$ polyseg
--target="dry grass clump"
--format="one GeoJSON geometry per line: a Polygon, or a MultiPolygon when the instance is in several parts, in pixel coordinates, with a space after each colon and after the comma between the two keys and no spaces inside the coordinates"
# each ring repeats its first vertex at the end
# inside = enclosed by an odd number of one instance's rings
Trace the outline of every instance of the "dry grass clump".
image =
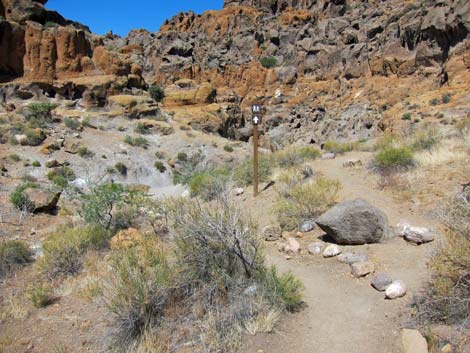
{"type": "Polygon", "coordinates": [[[321,156],[321,151],[315,147],[309,146],[303,146],[299,147],[291,146],[283,149],[275,153],[275,158],[280,167],[287,168],[303,164],[305,162],[308,160],[313,160],[321,156]]]}
{"type": "Polygon", "coordinates": [[[319,177],[312,181],[305,180],[305,174],[298,170],[292,171],[288,171],[280,175],[279,180],[280,185],[278,188],[279,197],[274,209],[278,217],[279,222],[282,228],[289,230],[297,229],[304,221],[311,221],[323,213],[335,203],[339,192],[341,188],[340,182],[323,177],[319,177]]]}
{"type": "Polygon", "coordinates": [[[8,273],[16,267],[22,265],[26,264],[32,261],[32,254],[30,248],[24,241],[8,240],[10,241],[0,242],[0,277],[8,273]]]}
{"type": "Polygon", "coordinates": [[[470,333],[470,191],[468,187],[455,196],[442,211],[441,217],[447,228],[447,242],[435,255],[430,263],[430,267],[433,272],[432,278],[425,290],[416,300],[418,323],[424,326],[433,323],[455,325],[468,334],[470,333]]]}

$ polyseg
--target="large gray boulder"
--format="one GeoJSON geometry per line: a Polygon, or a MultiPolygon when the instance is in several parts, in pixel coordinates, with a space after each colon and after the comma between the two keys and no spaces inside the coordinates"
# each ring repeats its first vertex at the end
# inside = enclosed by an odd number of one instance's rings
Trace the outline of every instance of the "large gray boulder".
{"type": "Polygon", "coordinates": [[[361,199],[357,199],[350,201],[346,201],[338,204],[319,217],[316,221],[319,227],[323,230],[338,244],[351,245],[359,245],[369,243],[380,243],[392,234],[385,213],[361,199]]]}

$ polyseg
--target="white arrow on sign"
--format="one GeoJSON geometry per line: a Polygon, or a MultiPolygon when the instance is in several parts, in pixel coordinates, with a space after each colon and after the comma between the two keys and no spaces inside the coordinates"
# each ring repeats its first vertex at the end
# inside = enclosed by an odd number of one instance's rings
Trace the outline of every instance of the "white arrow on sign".
{"type": "Polygon", "coordinates": [[[253,123],[257,125],[258,124],[259,124],[260,119],[258,118],[260,117],[256,116],[253,118],[253,123]]]}

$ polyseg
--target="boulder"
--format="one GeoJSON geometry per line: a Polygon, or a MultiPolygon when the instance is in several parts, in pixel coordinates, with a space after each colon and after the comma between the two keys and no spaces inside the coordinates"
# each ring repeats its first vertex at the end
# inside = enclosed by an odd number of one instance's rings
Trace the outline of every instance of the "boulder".
{"type": "Polygon", "coordinates": [[[41,189],[37,188],[29,188],[25,190],[26,197],[27,196],[31,202],[31,209],[33,213],[43,213],[50,214],[54,213],[57,207],[58,202],[61,196],[61,192],[51,193],[41,189]]]}
{"type": "Polygon", "coordinates": [[[351,269],[351,272],[354,277],[358,278],[366,276],[375,270],[375,267],[373,263],[369,261],[364,261],[366,262],[357,262],[353,263],[350,265],[351,269]]]}
{"type": "Polygon", "coordinates": [[[381,210],[360,199],[355,200],[342,202],[329,210],[321,216],[316,221],[320,228],[326,232],[337,244],[358,245],[370,243],[380,243],[391,235],[387,217],[381,210]]]}
{"type": "Polygon", "coordinates": [[[393,282],[386,288],[385,293],[385,297],[388,299],[396,299],[402,297],[406,294],[407,290],[407,288],[404,282],[402,281],[398,280],[393,282]]]}
{"type": "Polygon", "coordinates": [[[329,244],[331,245],[327,246],[323,253],[323,257],[327,258],[336,256],[342,253],[342,248],[339,246],[335,244],[329,244]]]}
{"type": "Polygon", "coordinates": [[[280,227],[278,226],[267,226],[262,229],[262,234],[265,241],[276,241],[280,239],[282,235],[282,231],[280,227]]]}
{"type": "Polygon", "coordinates": [[[352,264],[358,262],[365,262],[369,260],[369,258],[367,254],[363,253],[358,253],[346,252],[341,254],[337,257],[337,261],[348,264],[352,264]]]}
{"type": "Polygon", "coordinates": [[[387,287],[391,285],[393,281],[391,277],[388,274],[380,272],[382,273],[378,273],[376,276],[375,275],[371,281],[371,286],[377,290],[380,291],[385,291],[387,287]]]}
{"type": "Polygon", "coordinates": [[[401,337],[404,351],[404,353],[428,353],[428,347],[426,339],[424,338],[418,330],[410,329],[402,329],[401,333],[401,337]]]}
{"type": "Polygon", "coordinates": [[[320,242],[316,242],[308,245],[307,250],[309,254],[313,255],[317,255],[321,254],[324,248],[324,244],[320,242]]]}

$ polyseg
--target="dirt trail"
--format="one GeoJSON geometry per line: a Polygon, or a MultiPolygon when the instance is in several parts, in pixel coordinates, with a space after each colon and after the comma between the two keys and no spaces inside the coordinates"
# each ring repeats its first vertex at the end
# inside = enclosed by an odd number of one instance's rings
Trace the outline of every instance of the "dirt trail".
{"type": "MultiPolygon", "coordinates": [[[[306,308],[298,313],[290,315],[283,321],[276,334],[258,335],[251,339],[246,352],[294,353],[402,353],[399,331],[407,319],[408,306],[414,294],[421,286],[427,275],[426,262],[436,242],[418,247],[407,244],[402,238],[395,238],[383,244],[376,244],[344,248],[350,251],[367,252],[379,271],[385,271],[391,274],[394,279],[403,279],[408,287],[407,297],[393,301],[385,300],[383,293],[375,291],[370,285],[370,277],[363,279],[355,279],[350,274],[349,266],[332,259],[311,256],[305,253],[288,261],[272,246],[268,252],[268,260],[282,271],[291,271],[304,282],[306,308]]],[[[409,205],[397,203],[391,195],[376,189],[374,179],[364,168],[356,169],[347,169],[342,167],[343,160],[357,158],[367,162],[369,153],[354,153],[332,160],[321,160],[313,163],[314,169],[328,177],[340,180],[343,186],[340,200],[362,198],[380,208],[388,215],[390,224],[394,225],[403,218],[415,225],[426,226],[434,226],[432,220],[427,219],[415,212],[409,205]]],[[[272,201],[273,195],[256,199],[255,208],[259,210],[267,202],[272,201]]],[[[313,235],[301,240],[304,250],[306,245],[323,233],[318,229],[313,235]]]]}

